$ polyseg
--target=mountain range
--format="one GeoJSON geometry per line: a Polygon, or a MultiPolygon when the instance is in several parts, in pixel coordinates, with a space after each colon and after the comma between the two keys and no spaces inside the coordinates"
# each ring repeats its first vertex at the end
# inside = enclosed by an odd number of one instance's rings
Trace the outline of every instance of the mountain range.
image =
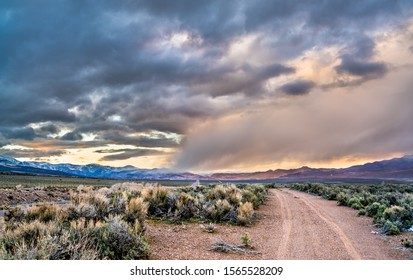
{"type": "Polygon", "coordinates": [[[132,166],[116,167],[104,166],[96,164],[83,165],[65,164],[52,164],[44,162],[26,161],[20,161],[10,157],[0,156],[0,172],[6,173],[71,177],[107,178],[114,179],[157,180],[222,180],[227,181],[231,180],[246,181],[256,180],[275,181],[316,181],[353,180],[357,179],[362,180],[384,180],[413,181],[413,155],[408,155],[403,157],[373,162],[346,168],[319,168],[303,167],[295,169],[281,169],[253,172],[231,173],[196,174],[188,172],[173,172],[167,169],[142,169],[132,166]]]}

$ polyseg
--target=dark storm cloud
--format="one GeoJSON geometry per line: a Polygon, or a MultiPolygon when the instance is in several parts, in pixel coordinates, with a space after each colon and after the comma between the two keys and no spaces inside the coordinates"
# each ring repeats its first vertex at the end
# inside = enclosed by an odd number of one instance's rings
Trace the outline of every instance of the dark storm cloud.
{"type": "Polygon", "coordinates": [[[270,78],[276,77],[285,74],[291,74],[295,72],[294,68],[285,66],[280,64],[273,64],[266,66],[257,68],[247,64],[245,64],[235,73],[229,73],[215,80],[211,80],[199,87],[200,91],[201,91],[213,96],[222,96],[240,93],[242,93],[250,96],[257,95],[263,92],[262,86],[264,82],[270,78]]]}
{"type": "Polygon", "coordinates": [[[103,139],[104,139],[109,143],[121,144],[126,145],[133,145],[139,147],[146,147],[150,148],[157,147],[169,148],[179,146],[175,139],[164,137],[166,136],[159,135],[155,138],[146,136],[126,136],[120,133],[109,132],[102,135],[103,139]]]}
{"type": "Polygon", "coordinates": [[[73,132],[69,132],[65,134],[61,137],[59,138],[62,140],[74,141],[78,141],[83,139],[82,135],[79,133],[73,132]]]}
{"type": "MultiPolygon", "coordinates": [[[[382,77],[390,71],[386,63],[375,61],[375,41],[365,34],[373,34],[385,26],[395,26],[404,22],[411,14],[412,1],[343,1],[339,0],[289,1],[217,1],[166,0],[140,1],[51,1],[1,1],[0,9],[0,144],[32,139],[32,144],[61,147],[88,147],[112,144],[125,144],[146,147],[176,147],[181,145],[172,139],[132,137],[128,135],[158,131],[185,135],[200,123],[220,118],[239,110],[254,108],[274,91],[268,88],[269,80],[285,75],[294,76],[298,70],[289,64],[308,50],[339,45],[341,64],[336,68],[338,75],[353,75],[361,82],[382,77]],[[96,141],[81,141],[84,134],[96,135],[96,141]],[[58,139],[49,139],[61,130],[70,132],[58,139]],[[242,45],[248,36],[257,40],[250,46],[242,45]],[[32,126],[35,122],[49,125],[32,126]]],[[[282,86],[281,90],[287,94],[306,94],[316,85],[298,80],[282,86]]]]}
{"type": "Polygon", "coordinates": [[[336,67],[335,68],[338,73],[345,73],[356,76],[361,77],[368,79],[372,79],[381,77],[387,73],[388,69],[385,63],[379,62],[370,62],[355,60],[347,56],[343,56],[341,64],[336,67]]]}
{"type": "Polygon", "coordinates": [[[231,37],[239,35],[243,33],[243,20],[240,14],[243,7],[243,1],[219,1],[215,0],[198,2],[194,1],[181,0],[175,1],[156,0],[154,1],[138,1],[137,7],[144,9],[153,16],[179,22],[181,26],[185,27],[199,35],[210,44],[216,43],[221,44],[229,41],[231,37]]]}
{"type": "Polygon", "coordinates": [[[48,125],[41,126],[39,129],[39,131],[46,133],[55,134],[59,132],[60,131],[59,127],[55,126],[57,125],[51,124],[46,124],[48,125]]]}
{"type": "Polygon", "coordinates": [[[111,150],[99,150],[94,152],[99,153],[115,153],[117,154],[113,154],[102,157],[100,160],[104,161],[123,160],[131,158],[141,157],[148,156],[153,156],[165,154],[164,152],[156,150],[146,149],[113,149],[111,150]]]}
{"type": "Polygon", "coordinates": [[[307,80],[298,80],[285,84],[279,88],[284,93],[288,95],[302,95],[310,93],[311,90],[315,87],[315,83],[311,81],[307,80]]]}
{"type": "MultiPolygon", "coordinates": [[[[70,149],[74,149],[91,148],[99,146],[105,146],[110,143],[103,141],[76,141],[68,140],[48,139],[44,139],[39,138],[29,141],[15,141],[16,144],[24,146],[35,149],[41,149],[50,150],[54,149],[57,150],[70,149]]],[[[11,143],[6,143],[9,144],[11,143]]]]}
{"type": "Polygon", "coordinates": [[[7,156],[15,158],[39,158],[55,156],[60,156],[66,153],[65,151],[57,150],[37,150],[17,149],[12,149],[14,150],[6,149],[0,149],[0,155],[5,156],[7,156]]]}
{"type": "Polygon", "coordinates": [[[4,135],[2,136],[9,139],[15,139],[32,140],[34,139],[36,135],[34,129],[30,128],[31,127],[26,128],[10,127],[0,127],[0,135],[4,135]]]}
{"type": "Polygon", "coordinates": [[[350,1],[334,0],[325,1],[321,0],[304,1],[296,0],[285,1],[279,0],[273,1],[246,1],[245,16],[246,28],[253,30],[265,24],[274,23],[281,23],[286,21],[297,15],[304,17],[307,23],[315,28],[326,27],[336,30],[339,28],[345,30],[345,28],[362,24],[365,29],[377,24],[386,24],[389,22],[382,22],[383,18],[390,19],[394,19],[401,14],[405,17],[410,12],[408,9],[412,4],[409,0],[401,1],[389,1],[385,0],[369,1],[348,0],[350,1]]]}

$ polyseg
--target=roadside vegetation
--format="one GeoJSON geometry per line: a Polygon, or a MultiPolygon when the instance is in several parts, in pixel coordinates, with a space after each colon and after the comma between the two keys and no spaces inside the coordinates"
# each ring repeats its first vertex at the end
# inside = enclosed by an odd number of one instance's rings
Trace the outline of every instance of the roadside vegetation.
{"type": "Polygon", "coordinates": [[[329,200],[336,200],[338,205],[346,206],[358,210],[359,215],[366,215],[373,218],[373,223],[379,227],[381,233],[389,235],[394,235],[412,229],[413,225],[413,185],[400,185],[390,184],[372,185],[330,184],[309,183],[305,184],[293,184],[286,186],[292,189],[306,192],[318,195],[329,200]]]}
{"type": "Polygon", "coordinates": [[[180,188],[166,188],[157,184],[118,183],[110,187],[99,188],[91,186],[80,186],[70,191],[70,198],[66,205],[59,205],[44,203],[30,207],[4,207],[4,223],[0,232],[0,259],[147,259],[150,254],[149,244],[145,237],[145,219],[154,219],[180,223],[184,221],[200,221],[212,223],[230,223],[245,226],[251,225],[256,218],[255,211],[265,200],[266,188],[261,185],[217,185],[180,188]]]}

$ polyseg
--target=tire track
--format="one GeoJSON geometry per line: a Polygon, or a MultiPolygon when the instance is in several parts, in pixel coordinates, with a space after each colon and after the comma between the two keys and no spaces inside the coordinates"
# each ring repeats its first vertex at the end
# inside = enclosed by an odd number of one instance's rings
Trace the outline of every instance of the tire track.
{"type": "MultiPolygon", "coordinates": [[[[335,232],[340,239],[350,257],[353,259],[357,260],[361,260],[362,258],[360,254],[351,241],[347,236],[341,229],[333,220],[331,217],[330,217],[311,202],[309,200],[302,196],[300,196],[300,201],[301,201],[314,213],[323,221],[327,224],[329,228],[335,232]]],[[[287,191],[285,192],[289,194],[289,195],[293,195],[293,194],[287,191]]]]}
{"type": "Polygon", "coordinates": [[[282,228],[282,235],[281,240],[279,244],[277,252],[277,256],[282,259],[288,259],[288,247],[290,243],[292,226],[292,218],[291,211],[287,204],[286,204],[284,195],[280,195],[279,192],[275,192],[275,194],[280,204],[282,221],[283,221],[282,228]]]}

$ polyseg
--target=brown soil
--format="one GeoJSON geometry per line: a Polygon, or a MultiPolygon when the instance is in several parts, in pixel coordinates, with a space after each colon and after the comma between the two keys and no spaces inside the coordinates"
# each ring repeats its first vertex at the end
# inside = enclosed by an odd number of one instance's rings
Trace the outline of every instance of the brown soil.
{"type": "Polygon", "coordinates": [[[4,205],[11,205],[32,203],[41,202],[52,202],[62,200],[69,200],[69,188],[63,187],[24,187],[18,186],[13,188],[0,188],[0,207],[4,205]]]}
{"type": "Polygon", "coordinates": [[[216,233],[207,233],[202,231],[199,224],[175,225],[156,222],[148,222],[148,229],[147,233],[152,249],[151,259],[163,259],[167,260],[184,259],[194,260],[199,259],[286,259],[290,260],[299,259],[309,260],[344,259],[409,259],[413,256],[412,252],[402,248],[400,244],[402,236],[388,237],[372,233],[375,229],[371,224],[371,219],[367,217],[357,217],[357,212],[350,208],[337,206],[336,202],[327,200],[311,195],[286,189],[271,189],[266,204],[262,206],[258,212],[260,219],[257,224],[249,228],[226,225],[219,225],[216,233]],[[210,250],[213,243],[220,240],[236,245],[242,244],[240,238],[243,233],[248,233],[252,240],[252,244],[260,255],[230,254],[215,252],[210,250]]]}

